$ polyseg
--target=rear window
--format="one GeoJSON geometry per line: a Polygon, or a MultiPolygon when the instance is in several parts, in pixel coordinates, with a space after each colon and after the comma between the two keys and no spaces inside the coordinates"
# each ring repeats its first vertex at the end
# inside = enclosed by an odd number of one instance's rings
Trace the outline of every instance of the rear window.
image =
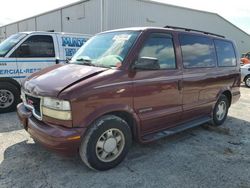
{"type": "Polygon", "coordinates": [[[213,42],[210,38],[201,36],[192,35],[184,34],[180,34],[179,37],[183,59],[183,62],[184,68],[200,68],[204,67],[205,68],[209,67],[213,67],[216,65],[216,61],[214,47],[213,42]]]}
{"type": "Polygon", "coordinates": [[[218,62],[218,66],[224,67],[231,66],[236,66],[236,58],[234,48],[232,43],[227,41],[219,40],[214,40],[217,54],[218,62]]]}

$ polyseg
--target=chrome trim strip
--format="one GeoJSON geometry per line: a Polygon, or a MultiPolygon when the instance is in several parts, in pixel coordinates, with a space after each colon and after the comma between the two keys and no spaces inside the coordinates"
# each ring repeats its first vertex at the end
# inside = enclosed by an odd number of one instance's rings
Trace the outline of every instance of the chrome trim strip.
{"type": "Polygon", "coordinates": [[[207,75],[207,73],[195,73],[193,74],[185,74],[184,73],[183,78],[188,78],[199,77],[203,77],[207,75]]]}
{"type": "Polygon", "coordinates": [[[112,86],[119,85],[134,83],[138,83],[151,82],[163,81],[167,81],[175,79],[181,79],[182,77],[182,75],[177,75],[179,76],[173,76],[163,77],[153,78],[147,79],[135,80],[129,81],[119,82],[108,84],[103,85],[94,87],[94,89],[98,89],[100,88],[112,86]]]}
{"type": "Polygon", "coordinates": [[[187,78],[202,77],[206,76],[208,74],[206,73],[195,73],[193,74],[187,74],[174,76],[162,77],[146,79],[137,80],[127,81],[119,82],[108,84],[103,85],[94,87],[94,89],[97,89],[107,87],[119,85],[134,83],[140,83],[149,82],[166,81],[177,79],[187,78]]]}
{"type": "Polygon", "coordinates": [[[120,82],[108,84],[103,85],[94,87],[94,89],[99,89],[100,88],[112,86],[117,85],[121,85],[126,84],[133,83],[133,81],[123,81],[125,82],[120,82]]]}
{"type": "Polygon", "coordinates": [[[139,80],[135,80],[134,83],[141,83],[148,82],[163,81],[167,81],[175,79],[181,79],[182,77],[182,75],[177,75],[179,76],[174,76],[162,77],[147,79],[139,80]]]}

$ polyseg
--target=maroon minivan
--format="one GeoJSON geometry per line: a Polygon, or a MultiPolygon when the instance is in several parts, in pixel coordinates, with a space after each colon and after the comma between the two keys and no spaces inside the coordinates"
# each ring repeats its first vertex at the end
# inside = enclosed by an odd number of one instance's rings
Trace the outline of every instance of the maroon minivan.
{"type": "Polygon", "coordinates": [[[187,29],[177,28],[127,28],[100,33],[93,37],[79,50],[68,64],[52,66],[32,75],[22,85],[22,103],[17,106],[17,113],[25,129],[29,132],[33,139],[48,148],[66,154],[79,153],[83,161],[88,167],[98,170],[105,170],[115,167],[124,159],[133,140],[145,143],[197,126],[206,122],[210,122],[214,125],[220,125],[225,121],[230,105],[240,98],[240,66],[234,43],[221,36],[210,33],[187,29]]]}

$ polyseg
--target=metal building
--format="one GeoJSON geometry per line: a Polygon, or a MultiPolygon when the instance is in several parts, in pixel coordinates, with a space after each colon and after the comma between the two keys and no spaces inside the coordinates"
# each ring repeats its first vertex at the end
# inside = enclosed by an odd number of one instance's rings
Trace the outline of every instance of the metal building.
{"type": "Polygon", "coordinates": [[[0,41],[12,34],[21,31],[58,31],[91,34],[97,33],[101,31],[119,28],[135,26],[157,26],[162,27],[167,25],[191,28],[215,33],[223,35],[235,41],[238,47],[240,53],[250,51],[250,35],[243,31],[219,15],[218,14],[181,7],[145,0],[83,0],[76,3],[51,11],[23,20],[0,27],[0,41]]]}

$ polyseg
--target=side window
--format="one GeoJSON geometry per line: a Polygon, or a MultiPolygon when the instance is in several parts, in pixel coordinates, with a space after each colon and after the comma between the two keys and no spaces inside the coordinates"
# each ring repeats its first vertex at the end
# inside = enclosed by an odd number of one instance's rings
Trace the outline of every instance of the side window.
{"type": "Polygon", "coordinates": [[[250,53],[247,53],[246,56],[249,60],[250,58],[250,53]]]}
{"type": "Polygon", "coordinates": [[[180,34],[179,37],[183,59],[183,62],[184,68],[202,68],[213,67],[216,65],[216,61],[214,49],[213,41],[209,38],[201,36],[190,35],[184,34],[180,34]]]}
{"type": "Polygon", "coordinates": [[[144,57],[156,58],[158,61],[158,62],[160,69],[175,69],[176,67],[175,53],[174,48],[172,36],[170,34],[166,34],[154,33],[156,34],[151,34],[144,44],[144,45],[140,52],[139,57],[139,58],[144,57]]]}
{"type": "Polygon", "coordinates": [[[234,48],[231,42],[220,40],[214,40],[217,54],[218,60],[218,66],[224,67],[227,66],[236,66],[236,58],[234,48]]]}
{"type": "Polygon", "coordinates": [[[32,36],[30,37],[26,40],[18,47],[14,53],[13,53],[15,57],[31,58],[38,57],[55,57],[55,53],[53,39],[51,36],[41,35],[35,35],[37,36],[32,36]]]}

